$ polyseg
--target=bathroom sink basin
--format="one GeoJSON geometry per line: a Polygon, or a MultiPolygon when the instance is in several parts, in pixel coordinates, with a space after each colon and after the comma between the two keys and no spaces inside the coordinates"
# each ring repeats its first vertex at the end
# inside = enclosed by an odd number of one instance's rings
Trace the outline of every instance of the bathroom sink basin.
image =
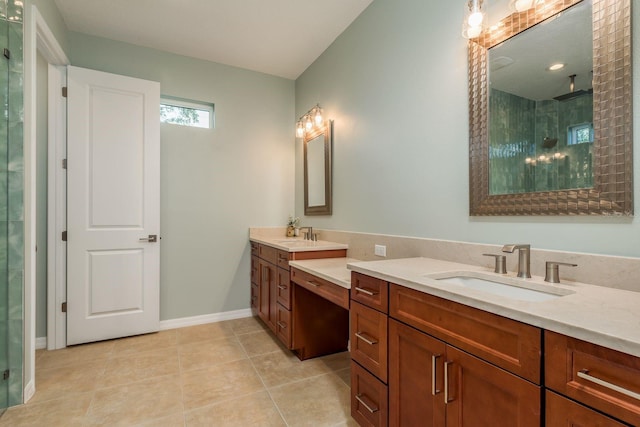
{"type": "Polygon", "coordinates": [[[276,242],[277,244],[291,248],[298,247],[309,247],[318,246],[319,242],[317,241],[306,240],[294,239],[286,239],[281,240],[277,240],[276,242]]]}
{"type": "Polygon", "coordinates": [[[523,301],[534,302],[539,302],[551,300],[574,293],[568,290],[549,286],[516,278],[485,275],[479,272],[461,272],[459,273],[453,273],[434,275],[429,275],[430,278],[449,284],[456,285],[489,293],[500,296],[523,301]]]}

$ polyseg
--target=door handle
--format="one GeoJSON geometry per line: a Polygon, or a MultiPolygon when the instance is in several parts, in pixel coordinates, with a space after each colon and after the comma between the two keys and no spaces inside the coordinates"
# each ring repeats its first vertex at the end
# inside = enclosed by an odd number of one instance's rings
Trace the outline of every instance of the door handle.
{"type": "Polygon", "coordinates": [[[146,238],[140,238],[139,241],[142,242],[148,242],[150,243],[157,242],[157,235],[150,235],[146,238]]]}

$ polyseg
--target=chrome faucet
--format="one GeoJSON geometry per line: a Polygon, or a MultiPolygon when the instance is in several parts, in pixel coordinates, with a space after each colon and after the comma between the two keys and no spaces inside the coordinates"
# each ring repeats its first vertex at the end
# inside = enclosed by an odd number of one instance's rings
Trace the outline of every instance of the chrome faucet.
{"type": "Polygon", "coordinates": [[[305,229],[307,230],[303,235],[304,240],[313,240],[313,228],[310,226],[306,226],[304,227],[300,227],[300,230],[305,229]]]}
{"type": "Polygon", "coordinates": [[[518,271],[517,276],[521,278],[531,278],[530,269],[530,244],[508,244],[503,246],[502,251],[508,253],[513,253],[515,249],[519,250],[519,254],[518,271]]]}

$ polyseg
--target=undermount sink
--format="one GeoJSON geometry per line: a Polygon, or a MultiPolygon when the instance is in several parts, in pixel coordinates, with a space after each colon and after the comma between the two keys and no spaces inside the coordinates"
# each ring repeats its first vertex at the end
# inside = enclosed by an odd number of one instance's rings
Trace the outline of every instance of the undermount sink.
{"type": "Polygon", "coordinates": [[[455,273],[443,273],[435,275],[428,275],[427,277],[449,284],[456,285],[489,293],[500,296],[523,301],[534,302],[539,302],[552,300],[564,296],[572,294],[574,292],[561,288],[557,288],[520,279],[508,277],[501,277],[489,275],[478,272],[457,272],[455,273]]]}

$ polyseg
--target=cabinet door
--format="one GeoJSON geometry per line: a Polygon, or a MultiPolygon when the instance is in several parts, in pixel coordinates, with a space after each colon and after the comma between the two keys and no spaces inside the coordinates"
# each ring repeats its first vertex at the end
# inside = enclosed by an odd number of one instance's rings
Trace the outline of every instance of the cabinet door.
{"type": "Polygon", "coordinates": [[[445,425],[445,407],[443,395],[443,361],[446,349],[445,343],[391,319],[389,319],[389,426],[417,426],[421,425],[438,427],[445,425]]]}
{"type": "Polygon", "coordinates": [[[272,291],[275,291],[276,275],[275,266],[261,259],[259,260],[260,272],[259,299],[258,314],[272,330],[275,330],[275,313],[272,315],[271,303],[272,299],[275,300],[275,295],[272,296],[272,291]]]}
{"type": "Polygon", "coordinates": [[[541,389],[536,385],[453,347],[447,346],[443,369],[444,381],[442,398],[446,405],[446,415],[447,427],[539,427],[541,423],[541,389]]]}
{"type": "Polygon", "coordinates": [[[612,419],[566,398],[547,390],[546,393],[546,410],[545,408],[546,427],[625,427],[626,425],[612,419]]]}

